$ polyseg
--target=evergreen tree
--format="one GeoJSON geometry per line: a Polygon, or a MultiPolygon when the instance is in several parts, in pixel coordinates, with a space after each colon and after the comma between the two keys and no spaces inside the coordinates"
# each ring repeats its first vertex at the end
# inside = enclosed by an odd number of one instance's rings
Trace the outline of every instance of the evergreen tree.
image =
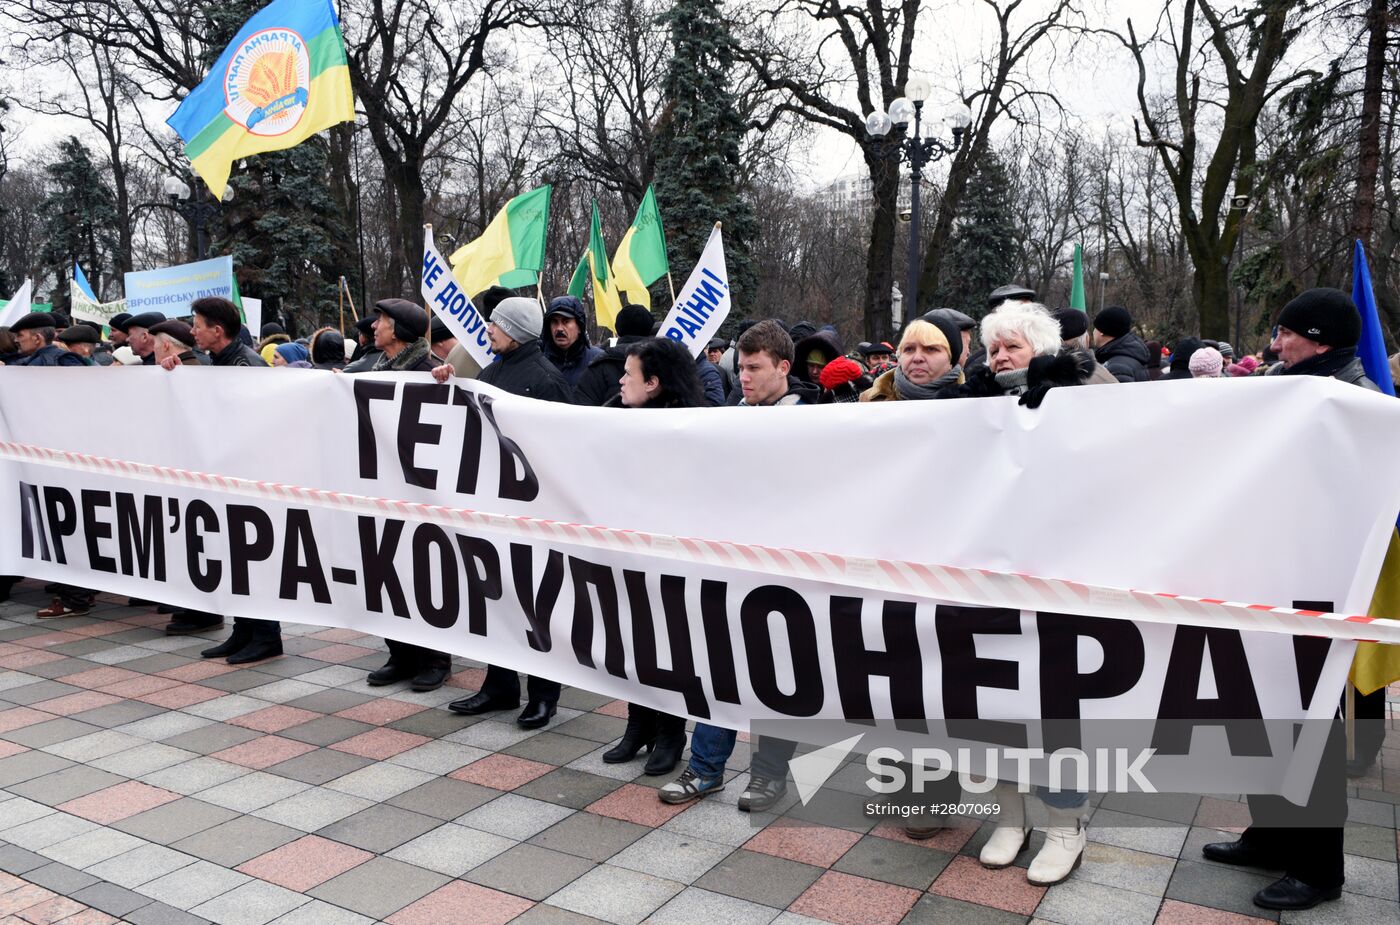
{"type": "Polygon", "coordinates": [[[1013,214],[1008,173],[998,156],[989,152],[984,156],[969,180],[943,269],[938,296],[940,304],[957,309],[977,318],[985,314],[987,296],[993,289],[1014,281],[1020,251],[1013,214]]]}
{"type": "Polygon", "coordinates": [[[694,267],[716,221],[722,222],[734,317],[742,317],[757,291],[757,278],[749,248],[758,235],[758,224],[741,188],[740,145],[745,129],[729,82],[736,47],[717,0],[678,0],[662,20],[670,29],[673,50],[663,84],[664,110],[657,136],[656,190],[666,232],[670,264],[678,288],[694,267]]]}
{"type": "Polygon", "coordinates": [[[44,168],[46,190],[40,209],[43,235],[39,261],[55,281],[51,299],[56,306],[67,312],[70,302],[68,279],[74,263],[81,263],[95,291],[100,295],[118,247],[117,232],[118,218],[115,196],[106,177],[94,162],[86,147],[74,136],[60,142],[53,162],[44,168]]]}

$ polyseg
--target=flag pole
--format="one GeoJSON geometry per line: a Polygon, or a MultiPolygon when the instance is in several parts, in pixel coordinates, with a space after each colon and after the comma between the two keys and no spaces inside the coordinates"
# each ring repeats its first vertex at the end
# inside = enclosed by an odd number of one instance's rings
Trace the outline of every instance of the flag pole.
{"type": "Polygon", "coordinates": [[[1345,733],[1347,741],[1347,761],[1355,761],[1356,755],[1355,730],[1355,685],[1348,679],[1345,690],[1345,733]]]}
{"type": "Polygon", "coordinates": [[[671,272],[668,267],[667,273],[666,273],[672,301],[672,306],[674,307],[676,299],[674,284],[671,272]]]}
{"type": "Polygon", "coordinates": [[[353,299],[353,295],[349,289],[348,285],[348,281],[344,281],[344,294],[347,301],[349,302],[352,315],[358,319],[358,313],[353,299]]]}
{"type": "MultiPolygon", "coordinates": [[[[424,303],[428,324],[425,330],[424,338],[430,353],[432,348],[432,330],[433,311],[431,308],[431,300],[425,299],[424,303]]],[[[427,235],[432,235],[433,226],[429,223],[425,223],[423,227],[427,235]]]]}
{"type": "Polygon", "coordinates": [[[344,297],[346,285],[345,277],[342,275],[339,279],[338,295],[339,307],[339,329],[343,339],[345,331],[344,324],[344,297]]]}

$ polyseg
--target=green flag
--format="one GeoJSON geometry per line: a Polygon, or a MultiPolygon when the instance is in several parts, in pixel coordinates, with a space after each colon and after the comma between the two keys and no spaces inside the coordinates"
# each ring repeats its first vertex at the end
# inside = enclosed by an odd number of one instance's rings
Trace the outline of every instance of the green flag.
{"type": "Polygon", "coordinates": [[[595,200],[593,204],[589,243],[584,259],[589,265],[589,272],[592,282],[595,317],[599,326],[614,330],[616,315],[621,309],[620,299],[615,289],[602,233],[601,217],[595,200]]]}
{"type": "Polygon", "coordinates": [[[625,292],[631,302],[650,307],[650,299],[647,288],[669,271],[665,235],[653,188],[649,185],[633,222],[617,248],[612,264],[616,288],[625,292]]]}
{"type": "Polygon", "coordinates": [[[1081,245],[1076,244],[1074,249],[1072,286],[1069,301],[1069,307],[1076,310],[1087,313],[1087,309],[1084,284],[1082,249],[1081,245]]]}

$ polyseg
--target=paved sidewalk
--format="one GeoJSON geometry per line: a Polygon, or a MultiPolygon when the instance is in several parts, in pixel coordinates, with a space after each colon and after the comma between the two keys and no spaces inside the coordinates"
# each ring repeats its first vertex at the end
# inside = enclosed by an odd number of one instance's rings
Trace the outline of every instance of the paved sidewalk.
{"type": "MultiPolygon", "coordinates": [[[[748,745],[739,744],[725,791],[689,807],[664,806],[653,790],[667,779],[641,776],[641,764],[605,765],[599,756],[622,732],[625,705],[566,688],[557,718],[545,730],[520,730],[510,714],[483,719],[456,717],[442,707],[478,685],[482,667],[462,660],[448,688],[416,695],[403,685],[371,690],[363,677],[384,659],[381,641],[348,631],[284,624],[287,656],[239,669],[197,657],[210,638],[163,636],[165,617],[103,597],[91,616],[38,622],[33,614],[48,598],[27,581],[0,610],[0,872],[0,923],[105,922],[319,925],[384,921],[397,925],[608,922],[890,925],[897,923],[1238,923],[1278,920],[1249,903],[1268,874],[1203,863],[1199,846],[1229,834],[1190,823],[1241,824],[1246,808],[1231,800],[1169,800],[1160,820],[1125,819],[1110,797],[1096,810],[1084,865],[1068,882],[1048,890],[1029,885],[1021,867],[987,872],[974,859],[986,832],[974,820],[925,842],[909,842],[895,825],[830,828],[751,819],[734,806],[746,780],[748,745]]],[[[1283,922],[1400,923],[1396,814],[1400,798],[1400,747],[1392,747],[1373,775],[1356,783],[1348,833],[1345,898],[1283,922]]]]}

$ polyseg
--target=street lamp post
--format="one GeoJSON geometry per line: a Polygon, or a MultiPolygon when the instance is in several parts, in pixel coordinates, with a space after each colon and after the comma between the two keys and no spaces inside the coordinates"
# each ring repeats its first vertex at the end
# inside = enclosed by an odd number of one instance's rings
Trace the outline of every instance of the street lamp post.
{"type": "Polygon", "coordinates": [[[904,137],[887,140],[876,149],[877,156],[907,161],[911,170],[910,222],[907,288],[905,294],[906,314],[913,315],[918,307],[918,287],[921,265],[921,241],[920,186],[924,167],[957,151],[963,142],[971,121],[970,111],[962,106],[946,118],[952,133],[952,144],[934,137],[920,138],[922,110],[932,90],[930,82],[923,77],[912,77],[905,84],[905,96],[892,101],[888,112],[873,112],[866,117],[866,129],[875,139],[884,139],[896,126],[903,127],[913,124],[904,137]]]}
{"type": "MultiPolygon", "coordinates": [[[[1245,230],[1251,203],[1251,197],[1243,195],[1232,197],[1230,210],[1240,212],[1234,272],[1238,273],[1243,258],[1245,230]]],[[[1235,349],[1239,351],[1242,340],[1242,328],[1244,289],[1243,282],[1236,287],[1236,310],[1234,340],[1235,349]]]]}
{"type": "MultiPolygon", "coordinates": [[[[200,260],[205,259],[208,243],[205,228],[207,220],[219,211],[219,203],[207,200],[203,188],[196,183],[193,188],[181,178],[172,175],[164,180],[163,191],[170,202],[170,206],[187,220],[193,223],[196,258],[200,260]]],[[[226,186],[222,201],[228,203],[233,197],[232,186],[226,186]]]]}

